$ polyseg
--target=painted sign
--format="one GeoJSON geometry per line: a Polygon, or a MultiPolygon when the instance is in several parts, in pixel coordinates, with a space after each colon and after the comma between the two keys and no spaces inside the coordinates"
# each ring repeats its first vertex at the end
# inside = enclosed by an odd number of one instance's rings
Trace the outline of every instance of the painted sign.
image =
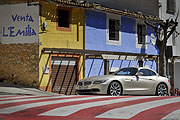
{"type": "Polygon", "coordinates": [[[37,6],[27,6],[26,2],[22,4],[3,5],[0,6],[0,11],[5,11],[0,13],[0,18],[3,18],[1,19],[0,20],[0,42],[3,44],[22,43],[33,43],[38,42],[39,26],[39,7],[37,6]]]}
{"type": "MultiPolygon", "coordinates": [[[[5,37],[9,37],[24,36],[31,36],[36,35],[36,33],[34,29],[28,24],[24,29],[19,28],[19,30],[18,28],[16,32],[15,29],[15,27],[13,26],[6,28],[7,27],[3,27],[3,32],[2,36],[5,37]]],[[[18,21],[19,22],[34,22],[32,17],[28,15],[28,12],[26,16],[19,16],[18,14],[18,17],[16,13],[16,15],[12,15],[12,21],[14,22],[18,21]]]]}

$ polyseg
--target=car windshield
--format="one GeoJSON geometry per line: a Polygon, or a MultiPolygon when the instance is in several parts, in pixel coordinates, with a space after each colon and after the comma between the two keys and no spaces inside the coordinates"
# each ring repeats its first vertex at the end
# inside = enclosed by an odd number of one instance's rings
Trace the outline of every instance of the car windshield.
{"type": "Polygon", "coordinates": [[[114,73],[114,75],[124,75],[131,76],[136,74],[138,70],[137,68],[124,68],[114,73]]]}

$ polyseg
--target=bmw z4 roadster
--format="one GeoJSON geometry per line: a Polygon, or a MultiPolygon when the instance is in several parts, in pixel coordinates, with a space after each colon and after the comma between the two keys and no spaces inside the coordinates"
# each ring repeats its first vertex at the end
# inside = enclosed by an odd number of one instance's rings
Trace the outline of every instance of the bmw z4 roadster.
{"type": "Polygon", "coordinates": [[[110,75],[106,75],[100,76],[91,77],[80,80],[77,84],[76,93],[79,94],[108,94],[114,96],[118,96],[126,94],[131,95],[153,95],[164,96],[168,96],[170,92],[170,82],[168,78],[160,76],[156,72],[151,69],[142,67],[137,68],[135,67],[126,67],[128,68],[123,68],[117,71],[110,75]]]}

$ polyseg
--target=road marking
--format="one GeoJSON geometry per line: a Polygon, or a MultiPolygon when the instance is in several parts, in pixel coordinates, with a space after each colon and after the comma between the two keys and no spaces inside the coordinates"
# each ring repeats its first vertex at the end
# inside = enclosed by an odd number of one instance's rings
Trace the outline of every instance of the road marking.
{"type": "Polygon", "coordinates": [[[134,100],[142,99],[146,98],[157,97],[155,96],[144,96],[142,97],[137,97],[123,98],[121,97],[120,99],[108,100],[96,102],[93,102],[80,104],[68,106],[57,108],[44,113],[38,115],[56,116],[67,116],[72,114],[80,110],[93,107],[105,105],[116,103],[129,101],[134,100]]]}
{"type": "Polygon", "coordinates": [[[39,97],[37,96],[22,96],[14,97],[16,96],[12,96],[10,97],[0,98],[0,100],[4,100],[15,99],[22,98],[35,97],[39,97]]]}
{"type": "Polygon", "coordinates": [[[180,109],[177,110],[169,114],[160,120],[179,120],[180,118],[180,109]]]}
{"type": "MultiPolygon", "coordinates": [[[[61,103],[71,102],[75,101],[86,100],[94,99],[103,98],[107,98],[112,96],[97,96],[93,97],[89,96],[90,97],[80,98],[76,98],[72,99],[74,98],[68,99],[58,100],[54,100],[42,102],[33,103],[20,105],[11,107],[7,107],[7,108],[0,109],[0,113],[8,114],[16,112],[30,108],[37,107],[41,106],[54,104],[61,103]]],[[[73,97],[71,96],[65,96],[68,97],[73,97]]],[[[83,96],[78,96],[81,97],[85,97],[83,96]]]]}
{"type": "Polygon", "coordinates": [[[136,115],[141,112],[145,111],[152,108],[157,107],[168,104],[176,102],[179,102],[180,100],[179,98],[169,98],[167,99],[159,100],[143,103],[138,104],[124,107],[120,108],[113,109],[104,113],[100,115],[96,116],[96,118],[112,118],[117,119],[115,118],[120,119],[128,119],[136,115]]]}
{"type": "Polygon", "coordinates": [[[62,98],[71,97],[69,96],[47,96],[45,97],[36,98],[24,99],[13,100],[5,101],[1,101],[0,104],[14,103],[19,102],[31,101],[36,100],[40,100],[49,99],[58,98],[62,98]]]}

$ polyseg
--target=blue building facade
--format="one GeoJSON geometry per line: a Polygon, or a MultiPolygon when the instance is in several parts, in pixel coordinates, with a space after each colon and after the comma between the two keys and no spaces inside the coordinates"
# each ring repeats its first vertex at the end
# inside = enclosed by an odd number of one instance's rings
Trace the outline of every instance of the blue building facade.
{"type": "MultiPolygon", "coordinates": [[[[94,11],[88,10],[86,10],[85,13],[86,18],[85,35],[85,49],[88,50],[109,51],[116,52],[120,52],[137,53],[151,55],[158,55],[158,51],[155,46],[151,43],[150,38],[151,40],[151,34],[153,34],[153,29],[148,26],[145,25],[143,20],[113,14],[94,11]]],[[[103,75],[104,73],[104,60],[102,59],[93,58],[93,59],[86,58],[85,65],[85,77],[89,77],[99,75],[103,75]]],[[[138,66],[138,61],[136,60],[116,60],[110,59],[109,62],[109,69],[110,71],[115,68],[116,69],[126,67],[138,66]]],[[[156,70],[156,62],[153,60],[145,60],[142,65],[150,68],[156,70]]]]}

